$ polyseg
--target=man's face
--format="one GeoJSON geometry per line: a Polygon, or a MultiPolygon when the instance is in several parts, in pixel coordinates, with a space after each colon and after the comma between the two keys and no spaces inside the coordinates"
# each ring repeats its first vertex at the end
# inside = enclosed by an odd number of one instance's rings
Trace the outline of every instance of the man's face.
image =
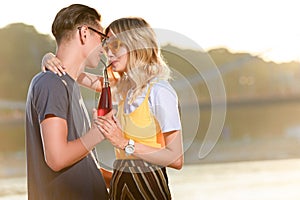
{"type": "Polygon", "coordinates": [[[88,27],[89,35],[89,37],[87,41],[88,52],[85,66],[88,67],[92,68],[96,68],[97,67],[99,63],[101,58],[104,51],[102,46],[102,42],[105,38],[105,35],[102,33],[103,29],[100,25],[99,27],[101,27],[97,29],[93,27],[88,27]]]}

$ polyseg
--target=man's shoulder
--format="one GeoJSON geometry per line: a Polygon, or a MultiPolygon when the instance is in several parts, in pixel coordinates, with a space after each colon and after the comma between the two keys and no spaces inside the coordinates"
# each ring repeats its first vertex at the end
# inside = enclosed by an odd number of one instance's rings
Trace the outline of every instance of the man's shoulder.
{"type": "Polygon", "coordinates": [[[64,81],[56,74],[52,73],[54,72],[46,71],[48,72],[41,72],[34,76],[32,80],[32,86],[36,88],[42,88],[40,89],[51,88],[55,88],[56,90],[60,88],[65,87],[64,81]]]}

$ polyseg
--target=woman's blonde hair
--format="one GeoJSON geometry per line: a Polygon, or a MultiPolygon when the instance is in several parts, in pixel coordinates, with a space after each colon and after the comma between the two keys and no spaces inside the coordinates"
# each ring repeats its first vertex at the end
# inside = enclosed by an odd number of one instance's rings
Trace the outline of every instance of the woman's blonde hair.
{"type": "Polygon", "coordinates": [[[132,89],[132,95],[129,100],[129,103],[132,103],[135,99],[145,88],[147,84],[154,78],[162,79],[166,80],[170,78],[170,69],[164,61],[161,54],[155,34],[153,30],[150,26],[144,19],[135,17],[131,17],[127,18],[122,18],[114,21],[107,27],[106,32],[112,31],[115,35],[122,43],[127,48],[128,52],[128,59],[126,65],[127,72],[122,73],[118,73],[119,79],[116,84],[112,84],[116,92],[113,96],[118,95],[121,99],[125,99],[126,96],[129,89],[132,89]]]}

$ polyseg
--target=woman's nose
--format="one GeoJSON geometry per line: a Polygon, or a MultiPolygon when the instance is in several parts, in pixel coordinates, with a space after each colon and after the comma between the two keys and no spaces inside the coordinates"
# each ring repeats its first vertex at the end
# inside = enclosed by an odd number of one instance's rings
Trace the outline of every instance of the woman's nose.
{"type": "Polygon", "coordinates": [[[109,57],[113,57],[114,55],[110,49],[108,48],[106,53],[107,53],[108,58],[109,57]]]}

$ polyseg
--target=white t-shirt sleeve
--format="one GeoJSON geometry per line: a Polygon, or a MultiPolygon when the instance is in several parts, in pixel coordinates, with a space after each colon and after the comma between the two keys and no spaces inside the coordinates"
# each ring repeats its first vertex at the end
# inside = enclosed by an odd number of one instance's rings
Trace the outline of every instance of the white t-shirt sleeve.
{"type": "Polygon", "coordinates": [[[169,82],[165,81],[161,81],[159,82],[154,84],[151,89],[149,102],[150,104],[151,110],[154,115],[158,121],[159,124],[163,133],[166,132],[177,130],[181,130],[181,122],[179,113],[178,100],[177,94],[169,82]]]}

